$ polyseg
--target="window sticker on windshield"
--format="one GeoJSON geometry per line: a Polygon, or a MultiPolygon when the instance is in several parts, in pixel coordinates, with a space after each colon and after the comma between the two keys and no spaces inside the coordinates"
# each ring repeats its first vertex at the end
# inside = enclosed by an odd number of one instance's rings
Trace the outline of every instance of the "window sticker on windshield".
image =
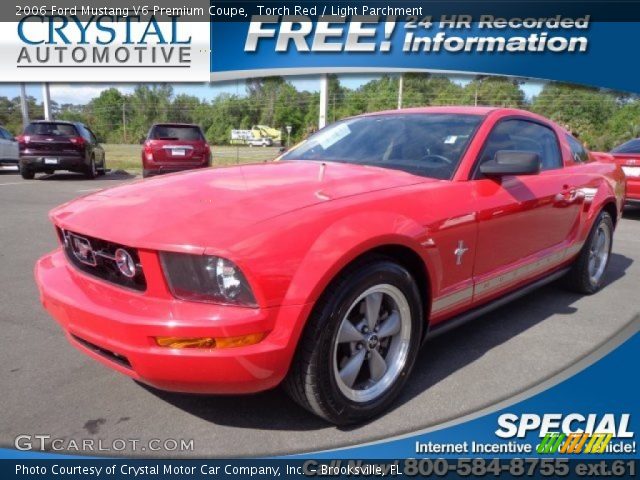
{"type": "Polygon", "coordinates": [[[321,145],[323,149],[327,149],[351,133],[351,131],[347,125],[343,123],[331,128],[327,132],[322,132],[316,137],[316,141],[321,145]]]}
{"type": "Polygon", "coordinates": [[[446,137],[444,141],[445,144],[455,144],[457,140],[458,137],[454,135],[450,135],[446,137]]]}

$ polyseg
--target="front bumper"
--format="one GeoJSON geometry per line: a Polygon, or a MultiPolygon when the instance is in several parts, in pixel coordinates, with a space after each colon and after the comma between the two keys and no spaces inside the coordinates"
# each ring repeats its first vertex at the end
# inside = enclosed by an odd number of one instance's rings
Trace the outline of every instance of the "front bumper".
{"type": "Polygon", "coordinates": [[[21,155],[20,160],[20,165],[25,166],[35,171],[64,170],[80,170],[85,169],[86,165],[83,157],[79,156],[57,155],[54,153],[44,155],[21,155]],[[58,163],[52,164],[45,163],[45,159],[56,159],[58,163]]]}
{"type": "Polygon", "coordinates": [[[124,289],[84,274],[69,264],[62,249],[58,249],[40,259],[36,264],[35,275],[43,305],[62,327],[71,343],[85,353],[104,364],[137,380],[163,390],[196,393],[250,393],[269,389],[280,383],[288,371],[301,325],[299,321],[306,312],[306,306],[293,306],[256,309],[185,302],[172,297],[124,289]],[[268,331],[266,338],[255,345],[224,349],[171,349],[157,346],[153,339],[157,336],[198,337],[227,337],[268,331]]]}
{"type": "Polygon", "coordinates": [[[150,168],[143,168],[145,178],[146,177],[179,172],[198,169],[205,168],[209,167],[208,163],[203,165],[195,165],[173,166],[155,165],[150,168]]]}

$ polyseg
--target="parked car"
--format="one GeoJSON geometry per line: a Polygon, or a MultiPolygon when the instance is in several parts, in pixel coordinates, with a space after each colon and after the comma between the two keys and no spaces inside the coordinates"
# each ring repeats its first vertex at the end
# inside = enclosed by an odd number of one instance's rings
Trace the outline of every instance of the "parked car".
{"type": "Polygon", "coordinates": [[[273,141],[272,139],[267,137],[262,137],[264,138],[254,138],[247,141],[247,144],[251,147],[257,146],[266,147],[271,146],[273,145],[273,141]]]}
{"type": "Polygon", "coordinates": [[[621,217],[625,176],[618,165],[574,157],[568,132],[541,116],[512,108],[436,107],[381,112],[343,120],[318,132],[274,162],[217,169],[121,186],[72,201],[50,212],[62,246],[38,261],[35,272],[43,305],[61,325],[73,345],[100,362],[135,379],[165,390],[206,393],[249,393],[269,389],[281,383],[301,406],[335,424],[359,423],[386,410],[409,380],[422,341],[561,277],[568,289],[591,295],[603,286],[616,225],[621,217]]]}
{"type": "Polygon", "coordinates": [[[4,128],[0,126],[0,165],[18,166],[19,160],[19,147],[18,142],[10,132],[4,128]]]}
{"type": "Polygon", "coordinates": [[[97,176],[106,174],[106,164],[104,150],[89,127],[79,122],[57,121],[34,121],[29,124],[18,138],[20,153],[19,168],[23,179],[33,179],[38,172],[44,172],[50,174],[60,170],[82,173],[89,179],[93,179],[97,176]]]}
{"type": "Polygon", "coordinates": [[[604,154],[602,159],[611,161],[621,166],[626,176],[626,200],[628,204],[640,205],[640,138],[634,139],[622,144],[611,150],[609,154],[604,154]]]}
{"type": "Polygon", "coordinates": [[[211,150],[199,126],[191,124],[166,123],[153,125],[143,145],[142,153],[143,177],[164,173],[207,167],[211,166],[211,150]]]}

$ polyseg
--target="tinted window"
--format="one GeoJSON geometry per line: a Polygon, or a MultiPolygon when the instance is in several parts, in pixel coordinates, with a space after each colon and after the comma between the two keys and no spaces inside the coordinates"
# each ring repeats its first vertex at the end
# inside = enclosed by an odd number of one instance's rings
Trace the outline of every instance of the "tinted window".
{"type": "Polygon", "coordinates": [[[57,136],[77,136],[78,133],[74,125],[70,124],[50,122],[52,123],[32,123],[27,126],[25,130],[25,135],[34,135],[57,136]]]}
{"type": "Polygon", "coordinates": [[[199,128],[195,126],[162,125],[155,125],[152,129],[149,135],[149,139],[160,140],[170,140],[193,141],[203,140],[203,137],[199,128]]]}
{"type": "Polygon", "coordinates": [[[367,116],[348,119],[332,125],[320,131],[282,157],[283,160],[302,160],[329,161],[373,166],[406,171],[413,174],[442,179],[451,178],[476,128],[484,118],[476,115],[448,114],[408,114],[404,113],[367,116]]]}
{"type": "Polygon", "coordinates": [[[489,161],[494,159],[496,152],[506,150],[524,151],[538,153],[544,170],[560,168],[562,164],[561,155],[555,133],[549,128],[534,122],[523,120],[514,119],[500,122],[491,132],[486,142],[481,155],[479,164],[489,161]]]}
{"type": "Polygon", "coordinates": [[[581,143],[571,135],[567,135],[566,138],[569,144],[572,153],[572,157],[575,162],[580,163],[584,163],[589,161],[589,155],[581,143]]]}
{"type": "Polygon", "coordinates": [[[635,139],[627,142],[615,148],[610,152],[614,153],[623,153],[636,154],[640,153],[640,139],[635,139]]]}

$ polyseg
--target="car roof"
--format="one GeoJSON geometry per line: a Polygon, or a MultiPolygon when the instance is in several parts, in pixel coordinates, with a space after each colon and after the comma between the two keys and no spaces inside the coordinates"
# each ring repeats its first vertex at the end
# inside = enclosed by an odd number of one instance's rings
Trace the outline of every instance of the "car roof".
{"type": "Polygon", "coordinates": [[[44,124],[49,123],[64,124],[71,125],[77,125],[82,123],[80,122],[75,122],[63,120],[34,120],[29,122],[32,124],[36,123],[40,123],[44,124]]]}
{"type": "Polygon", "coordinates": [[[483,116],[500,109],[500,107],[478,106],[431,106],[427,107],[419,107],[389,110],[367,113],[362,116],[375,115],[385,115],[403,113],[438,113],[459,114],[478,115],[483,116]]]}
{"type": "Polygon", "coordinates": [[[188,123],[172,122],[166,122],[164,123],[156,123],[152,125],[152,127],[161,126],[168,126],[187,127],[198,127],[199,129],[199,125],[195,124],[188,123]]]}

